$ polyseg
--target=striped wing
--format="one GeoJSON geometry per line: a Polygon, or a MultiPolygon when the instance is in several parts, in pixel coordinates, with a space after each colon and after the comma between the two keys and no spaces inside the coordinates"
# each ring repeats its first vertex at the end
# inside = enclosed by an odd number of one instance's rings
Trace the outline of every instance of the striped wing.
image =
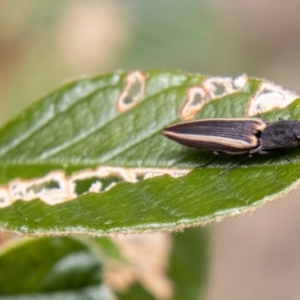
{"type": "Polygon", "coordinates": [[[235,154],[247,153],[251,149],[255,148],[259,146],[259,137],[267,125],[263,120],[256,118],[220,118],[218,119],[206,119],[187,122],[168,126],[164,128],[163,134],[170,139],[175,141],[185,146],[200,149],[205,149],[213,151],[235,154]]]}

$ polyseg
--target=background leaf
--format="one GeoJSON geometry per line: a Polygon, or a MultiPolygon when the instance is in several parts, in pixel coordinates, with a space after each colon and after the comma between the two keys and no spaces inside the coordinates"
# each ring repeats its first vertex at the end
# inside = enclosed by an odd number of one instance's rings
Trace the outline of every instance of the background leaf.
{"type": "Polygon", "coordinates": [[[208,233],[200,228],[192,228],[187,230],[182,234],[173,235],[174,238],[173,243],[173,251],[170,260],[169,276],[173,283],[175,290],[173,299],[196,299],[205,299],[206,285],[208,265],[208,246],[207,248],[208,233]]]}
{"type": "Polygon", "coordinates": [[[5,297],[0,299],[75,299],[110,299],[108,291],[101,286],[102,278],[102,265],[99,260],[99,258],[88,245],[76,239],[63,237],[50,238],[44,238],[37,239],[28,239],[16,241],[10,246],[3,247],[0,256],[0,268],[2,271],[0,275],[0,295],[5,297]]]}
{"type": "Polygon", "coordinates": [[[191,101],[190,108],[195,109],[195,118],[220,117],[237,117],[263,112],[281,103],[289,106],[279,111],[271,111],[262,116],[268,121],[276,120],[278,115],[296,120],[299,115],[299,104],[294,95],[262,80],[241,77],[235,80],[224,78],[212,78],[179,72],[163,72],[155,71],[144,73],[138,71],[129,73],[122,72],[77,81],[66,85],[42,99],[6,126],[0,132],[0,173],[2,210],[0,208],[0,223],[2,228],[28,234],[48,234],[85,233],[97,235],[159,230],[177,230],[187,226],[202,224],[230,215],[235,215],[266,202],[296,186],[299,173],[297,154],[298,148],[288,153],[294,164],[290,164],[281,156],[258,156],[226,174],[220,175],[221,170],[239,161],[240,157],[222,156],[208,168],[189,171],[205,162],[211,157],[211,153],[185,148],[163,137],[160,132],[165,125],[177,122],[186,117],[183,112],[187,102],[191,101]],[[14,201],[18,199],[33,201],[14,201]],[[45,202],[33,199],[39,198],[45,202]]]}
{"type": "MultiPolygon", "coordinates": [[[[168,250],[165,262],[160,258],[154,257],[159,253],[151,253],[151,257],[148,262],[139,260],[127,260],[127,256],[123,256],[122,247],[116,245],[113,240],[107,238],[95,239],[78,239],[66,237],[47,237],[32,239],[12,240],[0,248],[0,295],[1,299],[108,299],[114,299],[113,293],[117,294],[119,299],[158,299],[150,288],[145,288],[145,281],[153,281],[153,277],[157,271],[171,282],[171,299],[182,299],[183,294],[187,300],[199,299],[199,295],[203,296],[207,261],[207,232],[199,228],[187,230],[184,234],[173,234],[171,239],[166,234],[167,240],[174,246],[168,250]],[[115,272],[116,280],[127,282],[127,289],[122,292],[116,292],[107,279],[108,271],[112,268],[115,272]],[[132,269],[126,269],[128,272],[120,272],[121,266],[136,269],[136,273],[130,273],[132,269]],[[130,284],[127,279],[134,274],[136,276],[130,284]]],[[[148,236],[143,236],[144,247],[149,241],[148,236]]],[[[133,241],[130,246],[139,248],[139,244],[133,241]]],[[[160,282],[159,289],[165,289],[164,283],[160,282]]],[[[143,248],[149,256],[150,244],[147,248],[143,248]]],[[[145,253],[141,253],[141,257],[145,257],[145,253]]]]}

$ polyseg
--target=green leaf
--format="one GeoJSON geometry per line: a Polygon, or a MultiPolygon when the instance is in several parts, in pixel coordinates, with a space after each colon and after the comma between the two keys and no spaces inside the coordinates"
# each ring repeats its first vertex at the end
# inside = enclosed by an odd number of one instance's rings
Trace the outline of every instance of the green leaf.
{"type": "Polygon", "coordinates": [[[26,239],[12,243],[10,246],[2,247],[0,254],[0,268],[2,271],[0,274],[0,293],[2,299],[106,299],[110,299],[107,289],[101,286],[102,278],[102,266],[98,257],[89,246],[79,240],[72,238],[61,237],[51,238],[45,237],[38,239],[26,239]]]}
{"type": "Polygon", "coordinates": [[[120,262],[124,262],[126,261],[122,254],[121,254],[120,250],[116,245],[111,238],[105,237],[100,237],[102,238],[95,237],[93,240],[94,244],[98,245],[98,247],[102,257],[107,260],[111,260],[120,262]]]}
{"type": "Polygon", "coordinates": [[[136,283],[135,282],[125,294],[118,294],[118,298],[121,300],[129,300],[136,299],[151,300],[155,300],[155,297],[153,296],[140,285],[142,284],[136,283]]]}
{"type": "Polygon", "coordinates": [[[0,226],[4,229],[32,235],[82,233],[96,235],[149,231],[175,230],[206,223],[250,210],[287,192],[298,185],[299,172],[299,149],[294,149],[288,154],[294,164],[289,163],[281,156],[259,156],[247,161],[239,167],[221,176],[220,171],[241,160],[240,156],[221,156],[205,169],[194,169],[211,158],[211,153],[183,147],[163,137],[160,132],[165,125],[194,118],[254,116],[259,113],[268,121],[277,120],[278,116],[299,120],[299,101],[295,95],[263,80],[249,78],[242,76],[236,79],[207,77],[179,72],[165,72],[161,71],[137,72],[121,72],[77,81],[67,84],[42,99],[0,130],[0,206],[0,226]]]}
{"type": "MultiPolygon", "coordinates": [[[[182,233],[159,235],[135,236],[117,241],[121,249],[125,250],[124,255],[127,260],[125,269],[120,271],[122,263],[120,269],[113,268],[118,278],[118,282],[122,282],[122,278],[120,274],[124,274],[125,280],[128,284],[128,278],[134,279],[127,288],[123,288],[117,292],[118,298],[123,300],[128,299],[182,299],[193,300],[204,299],[207,274],[208,256],[208,232],[201,228],[189,228],[182,233]]],[[[110,269],[109,264],[104,269],[110,269]]]]}
{"type": "Polygon", "coordinates": [[[208,265],[208,233],[201,228],[190,228],[182,234],[173,235],[174,240],[173,243],[173,249],[170,261],[169,276],[173,283],[174,289],[174,295],[172,299],[175,300],[185,299],[194,300],[205,299],[204,294],[205,293],[208,265]]]}
{"type": "Polygon", "coordinates": [[[157,299],[156,292],[167,294],[162,290],[167,289],[171,299],[181,299],[194,300],[199,299],[199,295],[203,295],[205,283],[205,276],[207,269],[207,232],[200,228],[187,229],[184,233],[170,235],[166,234],[158,236],[138,236],[122,239],[125,249],[113,240],[106,238],[89,239],[85,238],[79,239],[63,237],[57,237],[51,238],[47,237],[31,239],[15,240],[9,242],[0,248],[0,270],[5,271],[0,273],[0,299],[114,299],[113,293],[118,294],[118,299],[157,299]],[[121,292],[114,291],[115,287],[109,279],[115,275],[118,283],[124,281],[128,288],[121,292]],[[153,249],[153,241],[158,242],[153,249]],[[114,270],[114,273],[110,274],[108,270],[114,270]],[[134,280],[128,282],[128,277],[134,280]]]}

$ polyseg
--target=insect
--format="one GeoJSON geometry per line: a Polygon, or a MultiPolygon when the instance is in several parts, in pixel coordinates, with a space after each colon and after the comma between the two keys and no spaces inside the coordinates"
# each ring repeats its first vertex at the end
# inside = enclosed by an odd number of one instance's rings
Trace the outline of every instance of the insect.
{"type": "Polygon", "coordinates": [[[279,119],[279,121],[268,123],[259,118],[216,118],[214,119],[205,119],[192,121],[166,126],[163,131],[164,136],[181,144],[189,147],[213,151],[214,154],[225,153],[235,155],[247,153],[251,154],[258,153],[278,153],[285,149],[297,146],[300,142],[300,121],[279,119]]]}

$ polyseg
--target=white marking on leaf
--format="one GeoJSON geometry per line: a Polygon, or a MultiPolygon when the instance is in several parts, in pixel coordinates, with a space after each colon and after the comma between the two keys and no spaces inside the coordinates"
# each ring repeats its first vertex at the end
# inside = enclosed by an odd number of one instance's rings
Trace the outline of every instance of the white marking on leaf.
{"type": "Polygon", "coordinates": [[[8,189],[2,188],[0,190],[0,207],[5,207],[10,205],[11,203],[12,205],[12,200],[7,190],[8,189]]]}
{"type": "Polygon", "coordinates": [[[74,199],[79,196],[76,191],[79,183],[85,180],[91,180],[88,187],[85,191],[81,192],[80,195],[90,192],[98,193],[106,191],[112,188],[119,182],[126,182],[135,183],[141,180],[163,175],[167,174],[174,178],[187,175],[190,170],[188,169],[174,170],[170,169],[142,168],[134,168],[130,169],[115,167],[101,166],[94,170],[90,169],[79,171],[67,177],[63,171],[53,171],[42,177],[28,180],[17,178],[9,182],[7,186],[0,187],[0,207],[5,207],[10,205],[17,200],[29,201],[31,200],[38,199],[50,205],[53,205],[74,199]],[[104,185],[104,181],[106,182],[106,186],[104,185]]]}
{"type": "Polygon", "coordinates": [[[126,80],[125,78],[126,84],[124,88],[120,94],[117,100],[117,108],[119,112],[123,112],[134,107],[142,98],[144,94],[146,86],[146,77],[143,73],[139,71],[135,71],[127,75],[126,80]]]}
{"type": "Polygon", "coordinates": [[[100,192],[102,187],[102,183],[101,182],[97,180],[95,183],[93,183],[89,189],[90,193],[91,192],[99,193],[100,192]]]}
{"type": "Polygon", "coordinates": [[[110,189],[116,185],[116,182],[112,182],[110,185],[105,188],[105,192],[106,191],[110,189]]]}
{"type": "Polygon", "coordinates": [[[247,116],[254,116],[274,109],[283,108],[287,106],[299,97],[297,95],[289,91],[285,90],[281,87],[274,84],[270,82],[263,82],[258,89],[254,96],[250,98],[247,106],[246,113],[247,116]]]}
{"type": "Polygon", "coordinates": [[[182,120],[188,120],[193,118],[197,112],[201,110],[204,105],[209,101],[209,98],[207,92],[201,87],[193,87],[188,90],[187,96],[185,102],[181,108],[180,111],[180,115],[182,120]]]}
{"type": "Polygon", "coordinates": [[[237,91],[238,90],[242,90],[246,85],[248,81],[248,76],[244,74],[240,76],[239,76],[235,78],[234,77],[233,84],[237,91]]]}
{"type": "Polygon", "coordinates": [[[234,79],[225,77],[212,77],[207,79],[203,82],[201,86],[192,87],[188,90],[186,99],[180,110],[180,116],[182,120],[190,120],[203,108],[205,104],[209,102],[242,90],[248,82],[248,78],[245,74],[234,79]]]}
{"type": "Polygon", "coordinates": [[[204,89],[208,91],[209,95],[212,100],[231,94],[240,90],[244,87],[247,82],[248,78],[244,75],[234,79],[227,77],[213,77],[209,78],[203,82],[204,89]]]}
{"type": "Polygon", "coordinates": [[[40,199],[46,203],[53,204],[59,203],[64,201],[70,199],[70,195],[66,178],[64,173],[60,171],[54,171],[41,178],[30,180],[15,179],[8,184],[8,193],[10,194],[12,201],[19,200],[28,201],[36,199],[40,199]],[[48,186],[54,184],[55,182],[55,187],[48,186]]]}

